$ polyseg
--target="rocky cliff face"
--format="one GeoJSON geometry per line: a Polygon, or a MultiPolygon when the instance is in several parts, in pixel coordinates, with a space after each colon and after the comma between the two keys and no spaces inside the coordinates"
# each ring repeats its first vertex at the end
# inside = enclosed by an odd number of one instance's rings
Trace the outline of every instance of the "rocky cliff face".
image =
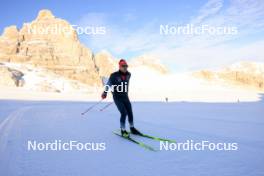
{"type": "Polygon", "coordinates": [[[0,61],[24,63],[28,63],[46,68],[66,77],[77,80],[90,85],[100,85],[101,81],[98,70],[95,63],[92,51],[81,44],[76,33],[67,21],[57,18],[48,10],[41,10],[36,19],[30,23],[24,24],[22,28],[19,30],[14,26],[6,27],[3,34],[0,38],[0,61]]]}
{"type": "MultiPolygon", "coordinates": [[[[118,61],[108,52],[104,50],[96,54],[94,54],[91,50],[80,43],[77,33],[67,21],[56,17],[48,10],[41,10],[35,20],[29,23],[24,23],[21,29],[17,29],[16,25],[5,28],[3,33],[0,37],[0,64],[2,63],[0,70],[2,77],[0,81],[0,85],[18,86],[22,86],[23,75],[19,81],[16,77],[14,80],[14,71],[10,70],[10,68],[6,66],[12,63],[22,66],[31,65],[34,71],[41,68],[48,70],[42,73],[54,73],[56,78],[61,78],[69,79],[71,85],[73,85],[71,81],[79,81],[79,83],[73,82],[73,84],[78,86],[69,86],[72,87],[77,87],[75,91],[79,91],[79,85],[83,84],[87,86],[102,86],[102,78],[110,76],[110,73],[118,69],[118,61]]],[[[162,65],[149,57],[145,56],[141,56],[133,59],[129,64],[130,69],[143,66],[144,71],[149,68],[163,74],[167,73],[167,69],[162,65]]],[[[37,84],[43,85],[39,87],[49,87],[44,90],[60,92],[65,90],[65,86],[57,87],[53,85],[53,83],[42,81],[43,74],[40,76],[35,76],[34,79],[40,79],[37,84]]],[[[26,71],[22,69],[20,74],[24,74],[24,78],[36,72],[26,69],[26,71]]],[[[32,85],[36,85],[29,79],[25,79],[25,86],[32,85]]],[[[46,77],[53,80],[48,74],[46,77]]]]}

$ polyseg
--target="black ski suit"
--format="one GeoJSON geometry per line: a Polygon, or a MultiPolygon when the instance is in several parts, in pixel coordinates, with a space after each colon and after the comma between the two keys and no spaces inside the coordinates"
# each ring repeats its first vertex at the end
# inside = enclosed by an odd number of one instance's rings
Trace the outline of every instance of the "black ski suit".
{"type": "MultiPolygon", "coordinates": [[[[109,87],[110,85],[112,89],[113,99],[121,115],[120,120],[120,127],[125,130],[125,126],[126,116],[128,116],[128,121],[130,125],[130,127],[133,127],[134,126],[133,121],[133,115],[132,108],[128,95],[128,89],[129,81],[131,76],[130,72],[122,73],[124,72],[118,71],[111,74],[107,84],[109,87]]],[[[108,91],[108,88],[105,90],[108,91]]]]}

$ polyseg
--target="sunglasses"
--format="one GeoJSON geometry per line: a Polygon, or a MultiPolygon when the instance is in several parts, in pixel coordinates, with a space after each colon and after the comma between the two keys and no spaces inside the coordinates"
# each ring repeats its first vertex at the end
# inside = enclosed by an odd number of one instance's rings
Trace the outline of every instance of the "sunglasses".
{"type": "Polygon", "coordinates": [[[127,65],[121,65],[121,67],[126,68],[129,66],[127,65]]]}

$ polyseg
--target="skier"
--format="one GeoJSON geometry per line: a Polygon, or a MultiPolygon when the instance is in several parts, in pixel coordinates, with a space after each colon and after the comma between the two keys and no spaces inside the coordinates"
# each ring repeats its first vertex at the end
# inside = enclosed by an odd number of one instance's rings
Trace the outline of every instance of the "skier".
{"type": "Polygon", "coordinates": [[[111,74],[109,79],[106,85],[105,91],[102,93],[101,98],[104,99],[107,97],[107,93],[110,86],[113,95],[113,99],[121,115],[120,120],[121,135],[125,137],[129,137],[129,133],[126,130],[125,126],[126,120],[126,116],[128,116],[128,120],[130,127],[130,132],[133,134],[138,135],[142,135],[142,133],[137,130],[134,126],[133,117],[133,113],[131,104],[128,95],[128,87],[131,74],[127,69],[128,67],[127,62],[123,59],[122,58],[119,62],[119,70],[111,74]]]}

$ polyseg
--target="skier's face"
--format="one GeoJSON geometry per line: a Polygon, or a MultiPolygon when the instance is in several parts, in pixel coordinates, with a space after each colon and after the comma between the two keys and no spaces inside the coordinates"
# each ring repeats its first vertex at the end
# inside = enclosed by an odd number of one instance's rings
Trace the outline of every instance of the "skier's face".
{"type": "Polygon", "coordinates": [[[123,65],[119,67],[120,71],[124,73],[127,72],[128,65],[123,65]]]}

